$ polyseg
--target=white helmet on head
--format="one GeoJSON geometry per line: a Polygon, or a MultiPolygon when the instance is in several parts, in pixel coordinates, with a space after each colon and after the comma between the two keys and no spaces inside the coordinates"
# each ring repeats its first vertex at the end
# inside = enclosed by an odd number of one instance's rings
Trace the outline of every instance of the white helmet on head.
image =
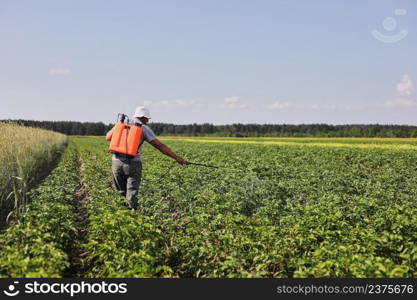
{"type": "Polygon", "coordinates": [[[149,119],[150,119],[150,113],[149,109],[143,106],[140,106],[136,108],[134,116],[136,118],[145,117],[149,119]]]}

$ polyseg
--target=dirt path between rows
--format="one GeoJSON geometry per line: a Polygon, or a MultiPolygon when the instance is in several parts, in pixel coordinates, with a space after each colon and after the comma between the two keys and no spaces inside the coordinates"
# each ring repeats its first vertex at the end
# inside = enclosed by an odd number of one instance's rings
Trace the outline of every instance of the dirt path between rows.
{"type": "Polygon", "coordinates": [[[76,193],[77,203],[74,208],[74,212],[77,217],[77,238],[74,242],[72,246],[69,250],[70,266],[66,272],[65,271],[64,277],[83,277],[88,272],[89,268],[89,264],[82,259],[88,254],[88,250],[83,247],[87,243],[88,237],[88,232],[87,228],[89,220],[87,205],[90,201],[90,198],[87,193],[84,183],[84,170],[83,163],[79,157],[79,187],[76,193]]]}

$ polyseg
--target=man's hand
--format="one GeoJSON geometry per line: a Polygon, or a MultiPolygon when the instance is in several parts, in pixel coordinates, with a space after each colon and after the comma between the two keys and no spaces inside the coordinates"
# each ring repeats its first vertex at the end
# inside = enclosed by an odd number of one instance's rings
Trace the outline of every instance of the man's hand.
{"type": "Polygon", "coordinates": [[[189,163],[189,162],[180,157],[177,157],[176,160],[179,164],[184,165],[188,165],[189,163]]]}

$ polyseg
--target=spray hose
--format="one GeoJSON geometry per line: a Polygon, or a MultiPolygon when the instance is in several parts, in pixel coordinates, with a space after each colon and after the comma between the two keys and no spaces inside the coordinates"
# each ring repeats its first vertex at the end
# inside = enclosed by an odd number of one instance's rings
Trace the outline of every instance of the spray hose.
{"type": "Polygon", "coordinates": [[[218,166],[205,164],[199,163],[189,162],[188,160],[187,165],[203,166],[201,167],[203,167],[219,169],[226,169],[236,171],[244,171],[244,170],[232,168],[225,166],[218,166]]]}
{"type": "Polygon", "coordinates": [[[187,162],[188,165],[193,165],[206,167],[211,168],[223,168],[223,166],[216,166],[204,164],[191,162],[187,162]]]}

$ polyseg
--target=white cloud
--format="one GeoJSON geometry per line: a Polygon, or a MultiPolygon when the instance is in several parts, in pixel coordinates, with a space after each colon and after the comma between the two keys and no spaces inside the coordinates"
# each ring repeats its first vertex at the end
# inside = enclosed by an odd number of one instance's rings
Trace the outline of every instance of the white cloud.
{"type": "Polygon", "coordinates": [[[413,83],[409,75],[405,73],[402,77],[401,81],[397,84],[396,89],[399,96],[398,98],[394,100],[390,100],[383,103],[383,107],[388,108],[408,108],[417,107],[417,101],[414,100],[410,98],[411,95],[413,91],[413,83]]]}
{"type": "Polygon", "coordinates": [[[246,104],[242,103],[239,97],[233,96],[235,97],[226,97],[224,100],[225,104],[224,104],[221,106],[227,108],[231,109],[246,108],[248,107],[246,104]]]}
{"type": "Polygon", "coordinates": [[[265,107],[269,110],[279,110],[283,109],[292,108],[302,110],[313,110],[317,111],[321,110],[341,110],[343,111],[360,110],[366,107],[365,106],[360,104],[321,104],[317,103],[311,104],[295,104],[288,102],[277,101],[275,102],[270,104],[265,107]]]}
{"type": "Polygon", "coordinates": [[[54,76],[67,75],[72,72],[71,71],[71,70],[67,68],[50,68],[49,71],[49,75],[54,76]]]}
{"type": "Polygon", "coordinates": [[[409,75],[405,74],[404,74],[401,81],[397,84],[397,91],[400,96],[410,96],[413,90],[413,83],[409,75]]]}
{"type": "Polygon", "coordinates": [[[393,101],[388,101],[384,103],[384,106],[388,108],[396,108],[401,107],[399,108],[416,107],[417,105],[417,101],[416,101],[409,99],[401,98],[399,98],[393,101]]]}
{"type": "Polygon", "coordinates": [[[267,109],[272,110],[279,110],[288,108],[292,106],[289,102],[283,102],[277,101],[271,104],[267,105],[267,109]]]}
{"type": "Polygon", "coordinates": [[[236,104],[240,102],[240,99],[237,97],[227,97],[223,100],[228,104],[236,104]]]}
{"type": "Polygon", "coordinates": [[[160,101],[144,101],[144,105],[147,106],[157,108],[190,108],[196,105],[198,103],[194,100],[162,100],[160,101]]]}
{"type": "Polygon", "coordinates": [[[309,107],[310,108],[314,110],[339,110],[343,111],[360,110],[365,108],[365,106],[360,104],[314,104],[309,107]]]}

